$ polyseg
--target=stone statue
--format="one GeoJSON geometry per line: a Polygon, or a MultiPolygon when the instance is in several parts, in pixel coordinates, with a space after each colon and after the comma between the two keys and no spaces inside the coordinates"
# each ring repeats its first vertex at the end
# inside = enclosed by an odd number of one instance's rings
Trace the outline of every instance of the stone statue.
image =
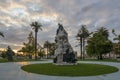
{"type": "Polygon", "coordinates": [[[58,24],[59,28],[57,30],[55,39],[56,47],[55,54],[54,63],[59,64],[63,64],[61,65],[68,64],[72,64],[76,63],[77,58],[77,54],[73,51],[73,49],[70,44],[68,40],[68,34],[67,33],[61,24],[58,24]]]}

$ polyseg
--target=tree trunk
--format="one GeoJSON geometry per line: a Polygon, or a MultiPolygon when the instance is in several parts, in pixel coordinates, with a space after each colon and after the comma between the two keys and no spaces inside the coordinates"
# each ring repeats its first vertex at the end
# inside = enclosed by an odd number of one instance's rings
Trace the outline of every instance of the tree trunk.
{"type": "Polygon", "coordinates": [[[35,32],[35,60],[37,60],[37,32],[35,32]]]}
{"type": "Polygon", "coordinates": [[[83,61],[85,57],[85,39],[83,37],[83,59],[82,57],[83,61]]]}
{"type": "Polygon", "coordinates": [[[99,56],[97,56],[98,61],[99,60],[99,56]]]}
{"type": "Polygon", "coordinates": [[[48,60],[48,48],[47,46],[47,52],[46,57],[48,60]]]}
{"type": "Polygon", "coordinates": [[[102,54],[100,54],[99,59],[102,60],[103,60],[102,54]]]}
{"type": "Polygon", "coordinates": [[[111,52],[109,52],[109,60],[111,57],[111,52]]]}
{"type": "Polygon", "coordinates": [[[82,41],[83,43],[81,36],[80,39],[80,46],[81,56],[81,60],[83,57],[82,46],[82,41]]]}

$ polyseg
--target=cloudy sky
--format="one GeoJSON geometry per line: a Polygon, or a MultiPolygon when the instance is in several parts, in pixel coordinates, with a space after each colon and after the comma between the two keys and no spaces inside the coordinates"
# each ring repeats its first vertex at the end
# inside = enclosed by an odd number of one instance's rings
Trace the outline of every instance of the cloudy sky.
{"type": "MultiPolygon", "coordinates": [[[[120,31],[120,0],[0,0],[0,31],[4,33],[5,37],[5,38],[0,37],[0,48],[5,48],[9,45],[10,46],[14,49],[20,49],[22,46],[23,42],[27,42],[27,37],[30,32],[32,30],[29,24],[34,21],[38,21],[38,22],[42,23],[43,31],[39,31],[38,34],[38,41],[41,45],[47,40],[54,42],[54,38],[56,33],[56,29],[58,28],[58,22],[63,24],[64,28],[65,28],[69,35],[69,40],[73,47],[76,45],[77,45],[77,40],[76,42],[75,36],[80,28],[82,24],[85,24],[89,30],[90,31],[94,31],[98,28],[102,26],[106,27],[109,31],[110,33],[113,28],[114,28],[118,34],[120,34],[119,29],[120,31]]],[[[111,33],[110,37],[114,36],[111,33]]]]}

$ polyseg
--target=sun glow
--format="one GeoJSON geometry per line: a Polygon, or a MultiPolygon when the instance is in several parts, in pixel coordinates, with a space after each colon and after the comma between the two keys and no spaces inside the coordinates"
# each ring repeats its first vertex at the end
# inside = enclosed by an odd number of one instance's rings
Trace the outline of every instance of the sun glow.
{"type": "MultiPolygon", "coordinates": [[[[0,51],[6,51],[7,49],[8,48],[4,49],[6,48],[0,48],[0,51]]],[[[18,53],[18,49],[14,49],[12,50],[16,53],[18,53]]]]}

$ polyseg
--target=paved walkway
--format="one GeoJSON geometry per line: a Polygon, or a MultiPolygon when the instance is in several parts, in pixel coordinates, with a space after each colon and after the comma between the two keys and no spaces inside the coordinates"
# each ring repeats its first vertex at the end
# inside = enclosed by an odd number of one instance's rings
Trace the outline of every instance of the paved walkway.
{"type": "MultiPolygon", "coordinates": [[[[40,75],[26,72],[20,69],[21,66],[29,64],[44,63],[48,63],[53,61],[40,61],[38,62],[12,62],[4,63],[0,63],[0,80],[120,80],[120,71],[119,71],[115,73],[104,75],[98,76],[82,77],[64,77],[52,76],[40,75]]],[[[120,69],[120,63],[106,62],[95,62],[81,61],[81,63],[89,63],[102,64],[114,66],[120,69]]]]}

